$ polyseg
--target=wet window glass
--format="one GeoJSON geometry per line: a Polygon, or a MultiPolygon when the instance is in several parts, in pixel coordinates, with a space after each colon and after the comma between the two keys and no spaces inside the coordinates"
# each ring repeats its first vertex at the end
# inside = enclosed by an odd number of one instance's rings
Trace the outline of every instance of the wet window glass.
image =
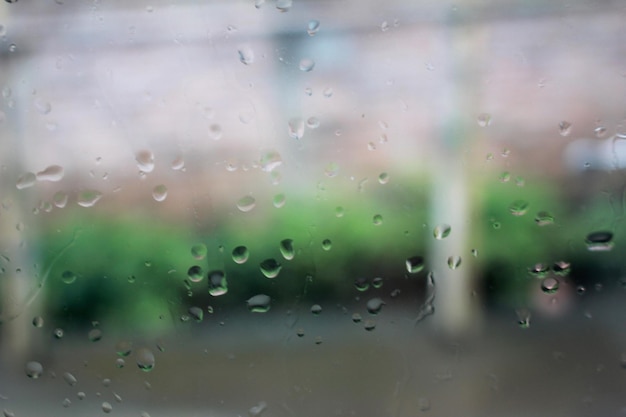
{"type": "Polygon", "coordinates": [[[525,2],[521,1],[347,1],[261,0],[218,1],[4,0],[0,5],[0,402],[4,416],[317,416],[626,416],[626,239],[626,57],[624,29],[626,10],[620,1],[525,2]]]}

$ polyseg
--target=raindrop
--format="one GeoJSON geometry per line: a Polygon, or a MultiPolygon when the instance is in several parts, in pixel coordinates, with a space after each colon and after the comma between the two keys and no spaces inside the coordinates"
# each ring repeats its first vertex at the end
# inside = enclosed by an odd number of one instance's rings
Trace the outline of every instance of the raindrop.
{"type": "Polygon", "coordinates": [[[83,190],[78,194],[77,201],[78,205],[82,207],[88,208],[94,206],[102,197],[102,193],[96,190],[83,190]]]}
{"type": "Polygon", "coordinates": [[[268,258],[260,263],[260,269],[264,276],[268,278],[275,278],[280,272],[282,268],[282,265],[272,258],[268,258]]]}
{"type": "Polygon", "coordinates": [[[355,280],[355,281],[354,285],[357,290],[362,292],[368,290],[370,286],[368,279],[364,277],[360,277],[355,280]]]}
{"type": "Polygon", "coordinates": [[[167,197],[168,191],[165,185],[161,184],[159,185],[158,185],[153,188],[152,195],[155,201],[160,202],[164,201],[167,197]]]}
{"type": "Polygon", "coordinates": [[[306,87],[304,91],[307,96],[312,96],[313,92],[312,88],[310,87],[306,87]]]}
{"type": "Polygon", "coordinates": [[[296,332],[296,335],[299,337],[303,337],[305,336],[305,332],[304,329],[300,328],[298,328],[296,332]]]}
{"type": "Polygon", "coordinates": [[[51,165],[36,174],[36,179],[39,181],[46,181],[55,182],[59,181],[63,178],[64,174],[64,168],[58,165],[51,165]]]}
{"type": "Polygon", "coordinates": [[[364,323],[364,329],[367,331],[371,331],[375,330],[377,324],[375,320],[366,320],[364,323]]]}
{"type": "Polygon", "coordinates": [[[126,357],[130,355],[132,351],[132,343],[127,341],[119,341],[116,345],[115,349],[118,356],[122,357],[126,357]]]}
{"type": "Polygon", "coordinates": [[[318,304],[314,304],[310,309],[311,313],[315,315],[317,315],[321,314],[322,310],[322,307],[318,304]]]}
{"type": "Polygon", "coordinates": [[[281,12],[287,12],[291,9],[293,1],[291,0],[277,0],[276,3],[276,9],[277,9],[281,12]]]}
{"type": "Polygon", "coordinates": [[[315,344],[318,345],[322,344],[323,342],[323,338],[320,336],[316,336],[314,340],[315,344]]]}
{"type": "Polygon", "coordinates": [[[199,243],[200,244],[193,245],[191,249],[191,255],[197,260],[201,260],[205,258],[207,254],[208,251],[206,245],[199,243]]]}
{"type": "Polygon", "coordinates": [[[189,268],[187,272],[188,277],[191,282],[200,282],[203,278],[203,271],[201,267],[197,265],[194,265],[189,268]]]}
{"type": "Polygon", "coordinates": [[[320,22],[317,20],[310,20],[307,25],[307,32],[309,36],[314,36],[319,30],[320,22]]]}
{"type": "Polygon", "coordinates": [[[97,329],[91,329],[88,334],[88,339],[92,342],[96,342],[102,339],[102,332],[101,330],[96,328],[97,329]]]}
{"type": "Polygon", "coordinates": [[[339,206],[337,208],[336,206],[335,213],[336,217],[339,218],[343,217],[345,213],[345,209],[343,207],[339,206]]]}
{"type": "Polygon", "coordinates": [[[517,216],[523,216],[527,212],[529,207],[529,203],[527,201],[521,200],[516,200],[518,201],[514,201],[509,207],[509,210],[512,215],[517,216]]]}
{"type": "Polygon", "coordinates": [[[583,295],[586,291],[586,289],[583,285],[579,285],[578,287],[577,285],[576,291],[579,295],[583,295]]]}
{"type": "Polygon", "coordinates": [[[369,300],[366,304],[367,311],[371,314],[374,315],[378,314],[381,310],[384,304],[385,304],[383,300],[379,298],[374,298],[369,300]]]}
{"type": "Polygon", "coordinates": [[[530,323],[531,315],[530,311],[524,308],[516,310],[516,312],[518,320],[518,324],[520,327],[525,329],[530,327],[530,323]]]}
{"type": "Polygon", "coordinates": [[[260,161],[261,169],[265,172],[271,172],[282,164],[282,159],[280,154],[276,151],[272,150],[263,154],[260,161]]]}
{"type": "Polygon", "coordinates": [[[241,198],[240,198],[237,203],[237,207],[240,211],[245,212],[249,212],[253,209],[254,209],[256,205],[256,201],[254,197],[250,196],[245,196],[241,198]]]}
{"type": "Polygon", "coordinates": [[[77,398],[78,396],[79,400],[82,400],[86,398],[86,394],[83,392],[81,391],[77,393],[77,398]]]}
{"type": "Polygon", "coordinates": [[[608,231],[600,231],[596,232],[593,232],[587,235],[586,240],[587,249],[590,251],[609,251],[613,248],[614,244],[613,240],[613,233],[608,231]]]}
{"type": "Polygon", "coordinates": [[[293,259],[295,255],[295,251],[293,245],[293,240],[291,239],[285,239],[280,242],[279,248],[282,255],[286,260],[291,260],[293,259]]]}
{"type": "Polygon", "coordinates": [[[451,226],[447,224],[440,224],[435,227],[433,231],[433,235],[437,240],[441,240],[449,236],[449,235],[451,231],[451,226]]]}
{"type": "Polygon", "coordinates": [[[328,251],[332,249],[332,241],[329,239],[324,239],[322,242],[322,249],[326,251],[328,251]]]}
{"type": "Polygon", "coordinates": [[[238,49],[239,61],[245,65],[250,65],[254,63],[255,59],[254,51],[253,51],[251,47],[247,45],[243,45],[238,49]]]}
{"type": "Polygon", "coordinates": [[[570,122],[566,121],[561,121],[559,124],[559,134],[562,136],[567,136],[570,134],[572,125],[570,122]]]}
{"type": "Polygon", "coordinates": [[[75,282],[77,278],[77,275],[71,271],[67,270],[61,274],[61,279],[63,283],[67,284],[71,284],[75,282]]]}
{"type": "Polygon", "coordinates": [[[472,256],[476,258],[477,256],[478,258],[478,250],[476,249],[471,249],[471,252],[472,256]]]}
{"type": "Polygon", "coordinates": [[[35,184],[36,180],[36,176],[34,173],[28,172],[19,177],[16,183],[16,187],[19,191],[20,190],[31,187],[35,184]]]}
{"type": "Polygon", "coordinates": [[[329,98],[333,96],[334,92],[332,88],[330,87],[329,87],[325,89],[324,88],[323,93],[324,97],[329,98]]]}
{"type": "Polygon", "coordinates": [[[103,402],[101,406],[103,412],[108,414],[109,412],[110,414],[113,409],[112,405],[108,402],[103,402]]]}
{"type": "Polygon", "coordinates": [[[315,66],[315,61],[309,58],[304,58],[300,60],[299,65],[299,69],[304,72],[309,72],[313,70],[315,66]]]}
{"type": "Polygon", "coordinates": [[[389,23],[387,21],[383,21],[380,26],[380,28],[382,32],[386,32],[389,28],[389,23]]]}
{"type": "Polygon", "coordinates": [[[414,257],[407,258],[405,262],[407,271],[410,273],[417,273],[423,270],[424,266],[424,261],[423,257],[419,256],[412,256],[414,257]]]}
{"type": "Polygon", "coordinates": [[[431,407],[429,399],[423,397],[418,399],[418,407],[420,411],[426,411],[430,410],[431,407]]]}
{"type": "Polygon", "coordinates": [[[556,278],[550,277],[544,279],[541,283],[541,289],[544,293],[551,294],[556,293],[558,290],[559,286],[559,282],[556,278]]]}
{"type": "Polygon", "coordinates": [[[67,384],[71,386],[75,386],[77,384],[77,380],[74,375],[68,372],[66,372],[63,374],[63,378],[67,384]]]}
{"type": "Polygon", "coordinates": [[[68,196],[65,192],[61,191],[59,191],[54,194],[52,199],[55,206],[59,208],[64,208],[66,205],[68,200],[68,196]]]}
{"type": "Polygon", "coordinates": [[[275,208],[281,208],[285,205],[286,201],[286,197],[284,194],[280,193],[280,194],[275,195],[273,199],[273,204],[275,208]]]}
{"type": "Polygon", "coordinates": [[[135,158],[137,165],[141,172],[148,173],[153,171],[155,165],[154,162],[154,155],[151,151],[147,150],[142,150],[136,153],[135,158]]]}
{"type": "Polygon", "coordinates": [[[28,377],[33,379],[37,379],[42,376],[43,372],[43,368],[42,364],[36,361],[31,361],[26,364],[25,368],[25,372],[28,377]]]}
{"type": "Polygon", "coordinates": [[[385,171],[378,176],[378,180],[380,184],[387,184],[389,180],[389,176],[385,171]]]}
{"type": "Polygon", "coordinates": [[[553,272],[558,275],[562,276],[566,276],[568,275],[570,271],[571,265],[569,262],[562,261],[559,261],[555,262],[552,268],[553,272]]]}
{"type": "Polygon", "coordinates": [[[288,133],[290,138],[297,139],[301,139],[304,134],[305,122],[300,118],[294,118],[288,121],[288,133]]]}
{"type": "Polygon", "coordinates": [[[218,124],[212,124],[209,128],[208,135],[209,133],[209,138],[210,138],[216,141],[222,138],[223,132],[222,127],[218,124]]]}
{"type": "Polygon", "coordinates": [[[184,160],[182,156],[178,156],[180,157],[177,157],[172,161],[170,165],[173,170],[182,170],[184,167],[184,160]]]}
{"type": "Polygon", "coordinates": [[[541,211],[539,212],[538,212],[535,218],[535,222],[540,226],[544,226],[551,225],[554,223],[554,216],[550,213],[546,211],[541,211]]]}
{"type": "Polygon", "coordinates": [[[220,296],[226,294],[228,291],[226,276],[223,270],[215,270],[208,273],[207,278],[208,278],[209,294],[213,296],[220,296]]]}
{"type": "Polygon", "coordinates": [[[382,287],[383,285],[383,278],[379,277],[375,277],[372,281],[372,286],[377,289],[382,287]]]}
{"type": "Polygon", "coordinates": [[[373,216],[373,224],[377,226],[380,225],[382,225],[383,221],[383,219],[382,215],[378,214],[377,214],[373,216]]]}
{"type": "Polygon", "coordinates": [[[488,127],[491,123],[491,115],[487,113],[480,113],[477,118],[477,122],[480,127],[488,127]]]}
{"type": "Polygon", "coordinates": [[[447,261],[448,267],[453,270],[457,269],[461,264],[462,259],[461,258],[460,256],[450,256],[447,261]]]}
{"type": "Polygon", "coordinates": [[[243,264],[248,260],[249,256],[249,251],[247,247],[245,246],[236,246],[232,251],[232,258],[235,263],[239,264],[243,264]]]}
{"type": "Polygon", "coordinates": [[[317,129],[320,125],[320,120],[316,117],[311,117],[307,119],[306,124],[309,129],[317,129]]]}
{"type": "Polygon", "coordinates": [[[192,317],[198,323],[203,321],[203,315],[204,313],[202,309],[198,307],[193,306],[188,309],[188,310],[190,317],[192,317]]]}
{"type": "Polygon", "coordinates": [[[324,170],[325,175],[331,178],[337,176],[339,171],[339,166],[336,162],[332,162],[327,164],[324,170]]]}
{"type": "Polygon", "coordinates": [[[41,316],[37,316],[33,318],[32,323],[34,327],[39,328],[43,327],[44,323],[44,321],[42,317],[41,316]]]}
{"type": "Polygon", "coordinates": [[[149,372],[154,368],[155,364],[155,357],[153,353],[149,349],[145,348],[141,348],[136,352],[137,358],[137,364],[140,369],[145,372],[149,372]]]}
{"type": "Polygon", "coordinates": [[[506,172],[501,173],[499,177],[499,181],[503,183],[511,181],[510,180],[510,173],[505,171],[506,172]]]}
{"type": "Polygon", "coordinates": [[[352,314],[351,318],[354,323],[360,323],[362,321],[362,317],[359,313],[356,313],[352,314]]]}
{"type": "Polygon", "coordinates": [[[251,407],[248,411],[249,416],[252,417],[257,417],[261,415],[267,408],[267,404],[265,402],[261,401],[258,405],[251,407]]]}
{"type": "Polygon", "coordinates": [[[594,133],[597,138],[601,138],[604,137],[607,131],[606,127],[601,126],[594,128],[594,133]]]}
{"type": "Polygon", "coordinates": [[[121,369],[122,368],[125,366],[125,360],[122,358],[117,358],[115,362],[116,367],[121,369]]]}
{"type": "Polygon", "coordinates": [[[536,263],[535,265],[531,266],[528,270],[530,275],[531,275],[537,278],[544,278],[547,274],[549,270],[549,268],[546,264],[542,263],[536,263]]]}
{"type": "Polygon", "coordinates": [[[71,400],[69,398],[65,398],[62,402],[62,406],[65,408],[69,408],[71,405],[71,400]]]}
{"type": "Polygon", "coordinates": [[[246,301],[249,311],[255,313],[265,313],[270,310],[271,304],[271,298],[267,295],[263,294],[259,294],[252,297],[246,301]]]}
{"type": "MultiPolygon", "coordinates": [[[[15,52],[17,49],[17,45],[13,43],[9,45],[9,51],[11,52],[15,52]]],[[[15,2],[18,0],[5,0],[8,2],[15,2]]]]}
{"type": "Polygon", "coordinates": [[[53,335],[56,339],[60,339],[63,338],[64,334],[64,333],[63,329],[59,328],[57,328],[53,331],[53,335]]]}
{"type": "Polygon", "coordinates": [[[37,110],[40,114],[48,114],[50,113],[52,108],[51,104],[43,99],[37,97],[34,101],[34,105],[37,110]]]}

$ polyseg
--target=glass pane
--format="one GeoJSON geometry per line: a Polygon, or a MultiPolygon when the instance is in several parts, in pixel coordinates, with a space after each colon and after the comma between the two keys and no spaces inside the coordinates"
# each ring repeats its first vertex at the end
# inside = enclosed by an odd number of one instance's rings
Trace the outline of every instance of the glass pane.
{"type": "Polygon", "coordinates": [[[5,416],[309,416],[597,416],[626,414],[625,262],[623,258],[626,150],[624,6],[619,2],[417,1],[172,1],[128,2],[65,0],[38,2],[7,0],[0,7],[0,407],[5,416]]]}

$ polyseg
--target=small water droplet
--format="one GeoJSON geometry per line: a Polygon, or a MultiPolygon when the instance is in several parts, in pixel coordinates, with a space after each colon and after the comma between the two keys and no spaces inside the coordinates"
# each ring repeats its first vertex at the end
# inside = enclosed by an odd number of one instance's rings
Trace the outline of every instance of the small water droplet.
{"type": "Polygon", "coordinates": [[[598,232],[593,232],[587,235],[586,240],[587,249],[590,251],[609,251],[613,248],[614,244],[613,240],[613,233],[608,231],[596,231],[598,232]]]}
{"type": "MultiPolygon", "coordinates": [[[[17,45],[13,43],[9,45],[9,51],[12,52],[16,52],[17,50],[17,45]]],[[[7,0],[7,2],[12,2],[9,0],[7,0]]]]}
{"type": "Polygon", "coordinates": [[[204,273],[201,267],[197,265],[194,265],[189,268],[187,272],[188,277],[191,282],[201,282],[204,276],[204,273]]]}
{"type": "Polygon", "coordinates": [[[46,181],[55,182],[59,181],[63,178],[64,174],[64,168],[58,165],[51,165],[36,174],[36,179],[39,181],[46,181]]]}
{"type": "Polygon", "coordinates": [[[151,350],[144,348],[140,348],[136,353],[136,357],[137,365],[142,371],[147,372],[151,371],[155,366],[155,357],[151,350]]]}
{"type": "Polygon", "coordinates": [[[383,223],[383,219],[382,215],[378,214],[377,214],[373,216],[373,224],[377,226],[382,225],[383,223]]]}
{"type": "Polygon", "coordinates": [[[461,258],[460,256],[450,256],[447,261],[448,267],[453,270],[457,269],[461,264],[462,259],[461,258]]]}
{"type": "Polygon", "coordinates": [[[522,200],[516,200],[509,206],[509,210],[512,215],[517,216],[522,216],[526,214],[528,210],[529,206],[529,202],[522,200]]]}
{"type": "Polygon", "coordinates": [[[335,208],[335,215],[338,219],[339,218],[343,217],[345,213],[345,209],[343,207],[339,206],[335,208]]]}
{"type": "Polygon", "coordinates": [[[531,315],[530,311],[527,309],[524,308],[516,310],[516,312],[518,320],[518,324],[520,327],[525,329],[530,327],[530,323],[531,315]]]}
{"type": "Polygon", "coordinates": [[[280,242],[279,248],[282,255],[286,260],[291,260],[294,258],[295,254],[295,250],[293,246],[293,240],[291,239],[285,239],[280,242]]]}
{"type": "Polygon", "coordinates": [[[253,64],[255,60],[255,56],[254,52],[250,46],[248,45],[242,45],[238,50],[239,61],[245,65],[249,65],[253,64]]]}
{"type": "Polygon", "coordinates": [[[354,323],[360,323],[362,321],[362,317],[359,313],[356,313],[352,314],[351,318],[354,323]]]}
{"type": "Polygon", "coordinates": [[[377,323],[375,320],[369,320],[369,319],[364,322],[364,329],[367,331],[371,331],[375,330],[377,323]]]}
{"type": "Polygon", "coordinates": [[[316,117],[309,117],[306,122],[307,127],[310,129],[315,129],[319,128],[320,124],[320,120],[316,117]]]}
{"type": "Polygon", "coordinates": [[[546,277],[541,283],[541,289],[544,293],[551,294],[556,293],[558,290],[559,286],[559,282],[556,278],[552,277],[546,277]]]}
{"type": "Polygon", "coordinates": [[[155,165],[154,160],[154,155],[151,151],[147,150],[141,150],[136,153],[135,158],[137,165],[141,172],[148,173],[153,171],[155,165]]]}
{"type": "Polygon", "coordinates": [[[228,292],[227,281],[224,271],[220,270],[216,270],[209,272],[207,276],[208,280],[209,294],[213,296],[220,296],[225,294],[228,292]]]}
{"type": "Polygon", "coordinates": [[[541,263],[536,263],[528,269],[529,274],[537,278],[542,278],[546,277],[549,271],[549,268],[547,264],[541,263]]]}
{"type": "Polygon", "coordinates": [[[357,290],[362,292],[368,290],[370,286],[368,279],[364,277],[358,277],[355,281],[354,285],[357,290]]]}
{"type": "Polygon", "coordinates": [[[313,70],[315,66],[315,62],[313,59],[309,58],[304,58],[300,60],[299,65],[299,69],[304,72],[309,72],[313,70]]]}
{"type": "Polygon", "coordinates": [[[249,311],[255,313],[265,313],[270,310],[271,304],[271,298],[267,295],[263,294],[259,294],[252,297],[246,301],[247,305],[249,311]]]}
{"type": "Polygon", "coordinates": [[[535,218],[535,222],[540,226],[545,226],[552,225],[554,222],[554,216],[550,213],[546,211],[541,211],[539,212],[538,212],[535,218]]]}
{"type": "Polygon", "coordinates": [[[385,185],[383,184],[387,184],[389,180],[389,175],[385,172],[384,172],[380,174],[378,178],[379,183],[385,185]]]}
{"type": "Polygon", "coordinates": [[[382,287],[383,285],[383,278],[381,277],[375,277],[372,281],[372,286],[377,289],[382,287]]]}
{"type": "Polygon", "coordinates": [[[41,377],[43,373],[43,367],[41,363],[36,361],[31,361],[27,363],[26,362],[25,371],[26,375],[30,378],[35,379],[37,379],[41,377]]]}
{"type": "Polygon", "coordinates": [[[503,183],[511,181],[510,180],[510,173],[505,171],[506,172],[501,173],[499,177],[499,181],[503,183]]]}
{"type": "Polygon", "coordinates": [[[109,414],[107,413],[111,413],[113,409],[112,405],[108,402],[103,402],[101,406],[103,412],[109,414]]]}
{"type": "Polygon", "coordinates": [[[89,341],[94,342],[101,340],[102,336],[102,332],[100,329],[96,328],[95,329],[91,329],[88,333],[88,337],[89,341]]]}
{"type": "Polygon", "coordinates": [[[275,195],[273,199],[273,206],[276,208],[281,208],[285,205],[286,201],[286,198],[285,194],[280,193],[280,194],[275,195]]]}
{"type": "Polygon", "coordinates": [[[197,260],[201,260],[205,258],[208,252],[206,245],[200,243],[192,246],[191,251],[191,255],[197,260]]]}
{"type": "Polygon", "coordinates": [[[41,316],[37,316],[33,318],[32,323],[34,327],[39,328],[43,327],[44,323],[44,319],[41,316]]]}
{"type": "Polygon", "coordinates": [[[232,258],[235,263],[239,264],[243,264],[248,260],[249,256],[249,251],[247,247],[245,246],[236,246],[232,251],[232,258]]]}
{"type": "Polygon", "coordinates": [[[310,20],[307,25],[307,32],[309,36],[313,36],[319,31],[320,23],[318,20],[310,20]]]}
{"type": "Polygon", "coordinates": [[[49,114],[51,111],[52,107],[50,103],[45,100],[41,98],[37,97],[34,101],[34,105],[37,111],[41,114],[49,114]]]}
{"type": "Polygon", "coordinates": [[[216,141],[221,139],[223,132],[221,125],[217,124],[213,124],[209,126],[208,134],[209,138],[216,141]]]}
{"type": "Polygon", "coordinates": [[[273,258],[268,258],[260,263],[260,269],[264,276],[268,278],[273,278],[277,277],[281,270],[283,266],[273,258]]]}
{"type": "Polygon", "coordinates": [[[288,12],[291,8],[293,4],[293,0],[276,0],[276,4],[275,6],[278,11],[285,13],[283,12],[288,12]]]}
{"type": "Polygon", "coordinates": [[[57,328],[53,331],[53,335],[56,339],[60,339],[63,338],[64,334],[64,333],[63,329],[59,328],[57,328]]]}
{"type": "Polygon", "coordinates": [[[312,96],[313,92],[312,88],[310,87],[306,87],[304,91],[307,96],[312,96]]]}
{"type": "Polygon", "coordinates": [[[604,137],[607,131],[607,128],[603,126],[599,126],[594,129],[594,134],[597,138],[601,138],[604,137]]]}
{"type": "Polygon", "coordinates": [[[36,180],[36,176],[34,173],[28,172],[19,177],[16,183],[16,187],[19,191],[20,190],[31,187],[35,184],[36,180]]]}
{"type": "Polygon", "coordinates": [[[262,401],[258,403],[258,405],[251,407],[248,411],[249,416],[252,417],[257,417],[261,415],[267,408],[267,404],[263,401],[262,401]]]}
{"type": "Polygon", "coordinates": [[[568,136],[571,132],[572,125],[570,122],[566,121],[561,121],[559,124],[559,134],[562,136],[568,136]]]}
{"type": "Polygon", "coordinates": [[[118,342],[115,347],[116,353],[121,357],[126,357],[130,355],[132,351],[132,343],[124,340],[118,342]]]}
{"type": "Polygon", "coordinates": [[[63,378],[67,384],[71,386],[75,386],[77,384],[77,380],[74,375],[69,372],[65,372],[63,375],[63,378]]]}
{"type": "Polygon", "coordinates": [[[326,251],[328,251],[332,249],[332,241],[329,239],[324,239],[322,242],[322,249],[326,251]]]}
{"type": "Polygon", "coordinates": [[[117,358],[115,362],[116,367],[119,368],[123,368],[125,365],[125,360],[122,358],[117,358]]]}
{"type": "Polygon", "coordinates": [[[79,400],[84,400],[86,398],[86,394],[83,392],[81,391],[77,393],[77,396],[79,400]]]}
{"type": "Polygon", "coordinates": [[[561,261],[556,261],[552,267],[553,272],[558,275],[563,276],[567,276],[569,273],[571,268],[571,264],[569,262],[561,261]]]}
{"type": "Polygon", "coordinates": [[[579,285],[578,287],[577,285],[576,291],[579,295],[583,295],[586,291],[586,290],[585,286],[581,285],[579,285]]]}
{"type": "Polygon", "coordinates": [[[429,399],[423,397],[418,399],[418,407],[420,411],[426,411],[430,410],[431,406],[429,399]]]}
{"type": "Polygon", "coordinates": [[[241,211],[245,213],[245,212],[249,212],[254,209],[256,205],[256,201],[254,197],[248,195],[241,198],[237,201],[237,208],[241,211]]]}
{"type": "Polygon", "coordinates": [[[314,304],[310,309],[311,313],[315,315],[317,315],[321,314],[322,310],[322,307],[318,304],[314,304]]]}
{"type": "Polygon", "coordinates": [[[265,172],[271,172],[282,164],[282,158],[280,154],[275,150],[271,150],[263,154],[260,160],[261,169],[265,172]]]}
{"type": "Polygon", "coordinates": [[[188,310],[190,317],[192,317],[198,323],[203,321],[203,315],[204,313],[202,309],[198,307],[193,306],[188,309],[188,310]]]}
{"type": "Polygon", "coordinates": [[[92,207],[101,199],[103,195],[99,191],[95,190],[82,190],[78,195],[77,202],[79,206],[87,208],[92,207]]]}
{"type": "Polygon", "coordinates": [[[165,185],[161,184],[159,185],[158,185],[153,188],[152,195],[155,201],[160,202],[164,201],[167,197],[168,193],[167,187],[165,185]]]}
{"type": "Polygon", "coordinates": [[[182,170],[184,168],[185,164],[184,160],[182,156],[178,156],[173,160],[172,161],[170,165],[172,169],[178,171],[178,170],[182,170]]]}
{"type": "Polygon", "coordinates": [[[487,113],[480,113],[477,118],[477,122],[480,127],[488,127],[491,123],[491,115],[487,113]]]}
{"type": "Polygon", "coordinates": [[[331,87],[327,87],[327,88],[323,90],[323,93],[324,97],[329,98],[333,96],[334,92],[332,88],[331,87]]]}
{"type": "Polygon", "coordinates": [[[424,258],[420,256],[412,256],[414,257],[407,258],[405,262],[407,271],[410,273],[417,273],[423,270],[424,266],[424,258]]]}
{"type": "Polygon", "coordinates": [[[77,276],[74,272],[67,270],[61,274],[61,279],[63,283],[67,284],[71,284],[75,282],[77,278],[77,276]]]}
{"type": "Polygon", "coordinates": [[[299,337],[303,337],[305,336],[305,332],[304,329],[300,328],[298,328],[296,332],[296,335],[299,337]]]}
{"type": "Polygon", "coordinates": [[[337,176],[339,171],[339,166],[336,162],[332,162],[327,164],[324,170],[325,175],[331,178],[337,176]]]}
{"type": "Polygon", "coordinates": [[[294,118],[288,121],[288,134],[290,138],[297,139],[301,139],[304,134],[305,123],[304,123],[303,119],[299,118],[294,118]]]}
{"type": "Polygon", "coordinates": [[[447,224],[440,224],[435,227],[433,231],[433,235],[437,240],[441,240],[449,236],[449,235],[451,231],[451,226],[447,224]]]}
{"type": "Polygon", "coordinates": [[[384,304],[385,304],[383,300],[379,298],[374,298],[369,300],[366,304],[367,311],[371,314],[374,315],[378,314],[381,310],[384,304]]]}
{"type": "Polygon", "coordinates": [[[65,398],[62,402],[62,406],[65,408],[69,408],[71,405],[72,404],[70,399],[69,398],[65,398]]]}

